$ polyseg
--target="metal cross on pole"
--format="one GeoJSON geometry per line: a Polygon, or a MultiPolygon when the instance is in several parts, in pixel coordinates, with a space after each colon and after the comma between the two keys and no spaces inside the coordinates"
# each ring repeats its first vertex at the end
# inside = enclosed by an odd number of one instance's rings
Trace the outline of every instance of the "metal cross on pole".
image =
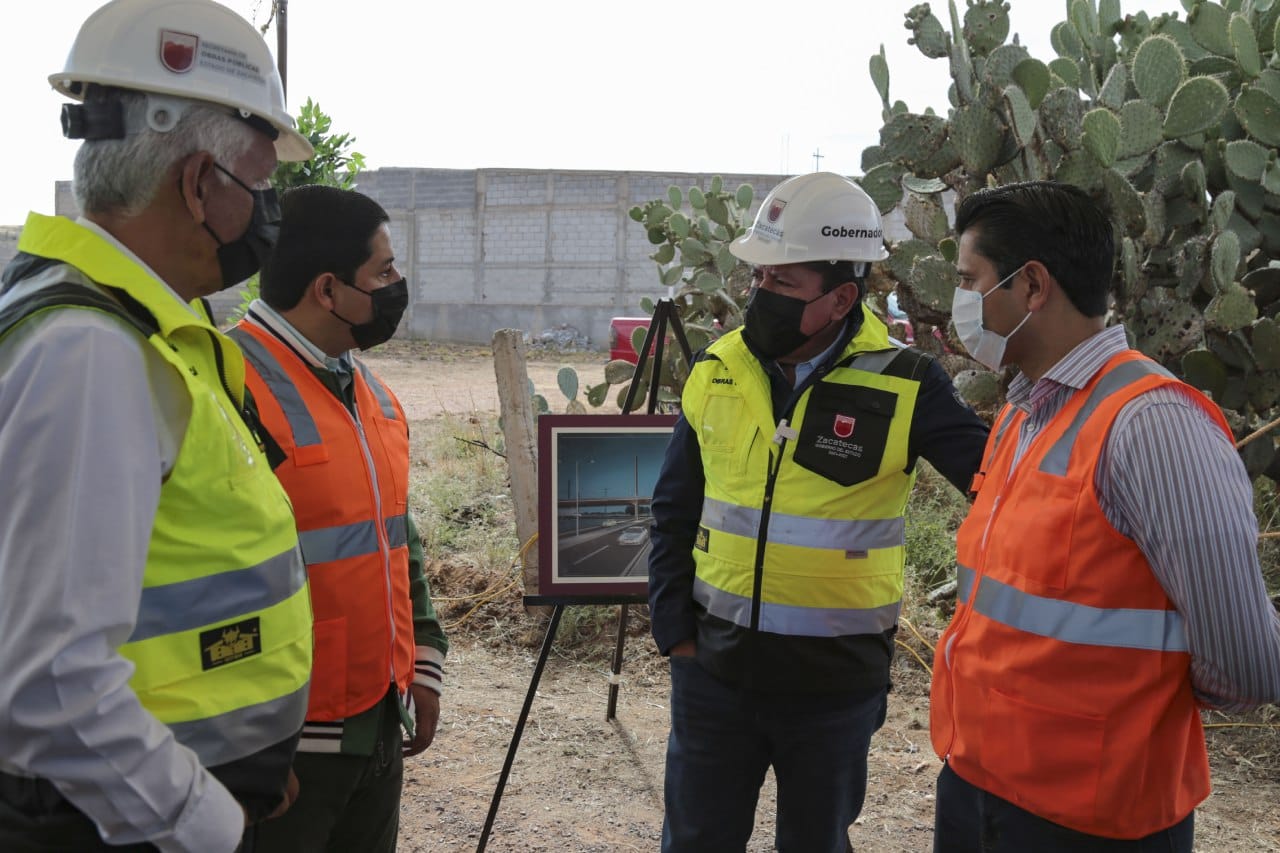
{"type": "Polygon", "coordinates": [[[820,160],[825,156],[820,153],[820,149],[816,149],[813,155],[815,162],[815,172],[820,170],[820,160]]]}

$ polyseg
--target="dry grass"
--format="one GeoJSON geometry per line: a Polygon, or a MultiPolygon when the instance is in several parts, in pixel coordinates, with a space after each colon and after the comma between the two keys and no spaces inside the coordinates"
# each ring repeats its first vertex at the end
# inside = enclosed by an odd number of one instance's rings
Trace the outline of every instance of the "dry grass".
{"type": "MultiPolygon", "coordinates": [[[[450,635],[497,649],[537,649],[545,636],[545,622],[525,614],[519,556],[505,462],[500,456],[501,434],[494,415],[475,414],[467,416],[451,415],[414,424],[412,505],[424,539],[434,599],[450,635]]],[[[933,649],[951,614],[952,601],[928,604],[927,594],[954,577],[954,533],[968,507],[965,501],[944,479],[924,463],[908,512],[908,542],[906,592],[894,671],[895,690],[902,694],[927,696],[933,649]]],[[[1280,778],[1280,709],[1270,706],[1246,715],[1204,714],[1216,778],[1280,778]]],[[[619,614],[619,606],[573,606],[565,609],[552,654],[573,665],[596,669],[607,667],[613,653],[619,614]]],[[[650,643],[647,606],[631,606],[628,619],[627,668],[633,675],[656,677],[663,665],[650,643]]],[[[1280,529],[1280,501],[1272,484],[1258,486],[1258,510],[1262,529],[1280,529]]],[[[1260,551],[1269,591],[1280,594],[1280,540],[1262,541],[1260,551]]]]}

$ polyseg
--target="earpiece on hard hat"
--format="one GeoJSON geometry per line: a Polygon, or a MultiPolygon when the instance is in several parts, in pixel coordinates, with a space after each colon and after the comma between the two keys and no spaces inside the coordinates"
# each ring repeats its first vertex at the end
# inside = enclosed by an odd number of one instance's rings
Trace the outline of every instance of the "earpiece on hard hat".
{"type": "Polygon", "coordinates": [[[85,104],[63,104],[61,115],[61,124],[64,137],[70,139],[96,140],[107,139],[124,139],[125,133],[122,107],[118,100],[85,104]]]}

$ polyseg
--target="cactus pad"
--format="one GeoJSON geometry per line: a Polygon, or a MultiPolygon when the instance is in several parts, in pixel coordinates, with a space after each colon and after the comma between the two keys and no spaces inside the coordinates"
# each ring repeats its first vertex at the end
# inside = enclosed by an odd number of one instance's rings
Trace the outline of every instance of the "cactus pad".
{"type": "MultiPolygon", "coordinates": [[[[1140,301],[1138,313],[1132,326],[1138,349],[1158,362],[1171,363],[1196,346],[1202,338],[1204,321],[1199,311],[1189,303],[1169,297],[1148,295],[1140,301]]],[[[1156,289],[1155,294],[1162,293],[1156,289]]]]}
{"type": "Polygon", "coordinates": [[[1101,107],[1089,111],[1082,119],[1082,145],[1103,166],[1110,167],[1115,161],[1121,133],[1121,121],[1111,110],[1101,107]]]}
{"type": "Polygon", "coordinates": [[[1248,140],[1236,140],[1226,144],[1224,155],[1226,167],[1236,176],[1245,180],[1260,181],[1268,164],[1270,154],[1268,150],[1255,142],[1248,140]]]}
{"type": "Polygon", "coordinates": [[[1271,318],[1264,317],[1256,321],[1252,327],[1251,344],[1257,365],[1261,370],[1280,371],[1280,326],[1271,318]]]}
{"type": "Polygon", "coordinates": [[[1067,152],[1057,169],[1055,178],[1061,182],[1072,184],[1090,192],[1095,192],[1102,188],[1104,172],[1109,171],[1090,153],[1084,149],[1067,152]]]}
{"type": "Polygon", "coordinates": [[[1097,101],[1101,104],[1118,112],[1125,102],[1129,83],[1129,76],[1124,63],[1115,63],[1107,75],[1098,95],[1097,101]]]}
{"type": "Polygon", "coordinates": [[[1262,63],[1257,38],[1248,17],[1237,12],[1231,15],[1229,23],[1229,38],[1233,54],[1240,69],[1248,79],[1256,78],[1262,70],[1262,63]]]}
{"type": "Polygon", "coordinates": [[[1003,44],[1009,33],[1009,14],[1010,4],[1006,2],[988,2],[982,1],[969,6],[964,16],[963,35],[975,55],[986,56],[1003,44]]]}
{"type": "Polygon", "coordinates": [[[1241,255],[1239,237],[1230,230],[1219,233],[1213,242],[1210,268],[1216,293],[1224,293],[1235,283],[1235,275],[1240,262],[1241,255]]]}
{"type": "Polygon", "coordinates": [[[1252,137],[1265,144],[1273,147],[1280,147],[1280,102],[1264,89],[1260,87],[1244,88],[1234,103],[1234,112],[1240,123],[1252,137]]]}
{"type": "Polygon", "coordinates": [[[1142,234],[1146,227],[1146,219],[1142,198],[1126,178],[1113,170],[1109,169],[1103,172],[1103,184],[1110,205],[1112,218],[1120,223],[1123,233],[1129,237],[1134,237],[1142,234]]]}
{"type": "Polygon", "coordinates": [[[957,108],[951,122],[950,138],[964,166],[970,175],[984,175],[995,166],[1000,156],[1004,133],[1004,128],[997,114],[978,104],[971,104],[957,108]]]}
{"type": "Polygon", "coordinates": [[[1143,100],[1131,100],[1123,105],[1120,111],[1121,134],[1116,158],[1125,159],[1141,155],[1145,158],[1163,142],[1161,113],[1155,106],[1143,100]]]}
{"type": "Polygon", "coordinates": [[[1186,353],[1181,360],[1182,376],[1192,386],[1208,393],[1216,400],[1220,399],[1228,378],[1228,371],[1220,358],[1209,350],[1201,348],[1186,353]]]}
{"type": "Polygon", "coordinates": [[[1208,51],[1219,56],[1233,56],[1233,47],[1229,27],[1229,13],[1223,6],[1207,2],[1197,2],[1194,8],[1190,10],[1187,20],[1191,35],[1195,42],[1208,51]]]}
{"type": "Polygon", "coordinates": [[[1215,78],[1205,77],[1193,77],[1182,83],[1171,97],[1163,128],[1164,136],[1169,139],[1192,136],[1215,126],[1229,106],[1230,97],[1225,86],[1215,78]]]}
{"type": "Polygon", "coordinates": [[[886,214],[902,200],[902,191],[900,181],[903,174],[903,167],[893,162],[885,162],[869,170],[858,182],[876,204],[881,215],[886,214]]]}
{"type": "Polygon", "coordinates": [[[881,145],[890,159],[897,161],[919,176],[928,177],[938,177],[948,172],[958,164],[959,157],[949,139],[947,121],[940,116],[905,113],[895,115],[881,128],[880,137],[881,145]]]}
{"type": "Polygon", "coordinates": [[[906,20],[904,26],[914,34],[908,39],[908,43],[916,46],[922,54],[929,58],[942,58],[949,55],[950,37],[938,19],[932,14],[929,3],[922,3],[911,8],[905,15],[906,20]]]}
{"type": "Polygon", "coordinates": [[[936,246],[946,235],[949,227],[947,217],[938,194],[919,195],[914,193],[907,193],[904,204],[904,216],[906,225],[913,235],[931,245],[936,246]]]}
{"type": "Polygon", "coordinates": [[[998,374],[988,370],[965,370],[957,373],[954,378],[954,384],[957,391],[970,405],[979,410],[992,410],[1002,402],[1003,395],[998,374]]]}
{"type": "Polygon", "coordinates": [[[933,253],[934,247],[925,241],[913,238],[895,243],[889,257],[884,263],[893,279],[899,282],[908,281],[912,266],[917,258],[933,253]]]}
{"type": "Polygon", "coordinates": [[[953,294],[956,286],[957,276],[955,265],[947,261],[939,255],[924,255],[916,258],[908,278],[909,286],[921,319],[935,325],[943,325],[949,316],[953,294]]]}
{"type": "Polygon", "coordinates": [[[1234,332],[1250,325],[1257,317],[1257,307],[1248,291],[1240,284],[1232,282],[1209,302],[1204,311],[1205,328],[1223,332],[1234,332]]]}
{"type": "Polygon", "coordinates": [[[1004,92],[1006,111],[1010,118],[1014,137],[1019,146],[1024,148],[1032,145],[1037,124],[1035,111],[1031,106],[1026,95],[1017,84],[1007,86],[1004,92]]]}
{"type": "Polygon", "coordinates": [[[1142,42],[1134,55],[1132,77],[1134,85],[1142,99],[1158,107],[1164,107],[1186,77],[1186,63],[1180,47],[1173,39],[1166,36],[1152,36],[1142,42]]]}
{"type": "Polygon", "coordinates": [[[1080,56],[1083,52],[1083,42],[1070,22],[1064,21],[1055,25],[1051,30],[1050,36],[1051,44],[1058,56],[1072,58],[1080,56]]]}
{"type": "Polygon", "coordinates": [[[1040,125],[1048,137],[1065,151],[1080,147],[1081,125],[1084,113],[1084,107],[1078,92],[1073,89],[1064,87],[1050,91],[1042,101],[1039,111],[1040,125]]]}
{"type": "Polygon", "coordinates": [[[1037,109],[1050,87],[1050,71],[1045,64],[1035,59],[1026,59],[1015,66],[1011,74],[1014,81],[1023,91],[1031,107],[1037,109]]]}

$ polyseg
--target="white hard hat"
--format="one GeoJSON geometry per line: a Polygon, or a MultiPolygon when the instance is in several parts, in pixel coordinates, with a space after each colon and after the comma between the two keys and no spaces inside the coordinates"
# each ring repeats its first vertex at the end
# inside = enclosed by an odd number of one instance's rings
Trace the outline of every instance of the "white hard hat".
{"type": "MultiPolygon", "coordinates": [[[[83,23],[69,54],[63,71],[48,78],[55,89],[76,100],[83,100],[87,83],[224,105],[274,139],[280,161],[309,160],[315,153],[309,141],[295,130],[295,122],[287,110],[280,75],[264,40],[250,23],[231,10],[212,0],[113,0],[97,10],[83,23]]],[[[171,109],[179,101],[166,100],[171,109]]]]}
{"type": "Polygon", "coordinates": [[[846,260],[867,262],[880,261],[889,256],[884,244],[882,222],[877,206],[862,188],[846,177],[831,172],[818,172],[790,178],[773,189],[763,201],[752,226],[730,246],[731,253],[745,262],[758,265],[778,265],[801,262],[846,260]]]}

